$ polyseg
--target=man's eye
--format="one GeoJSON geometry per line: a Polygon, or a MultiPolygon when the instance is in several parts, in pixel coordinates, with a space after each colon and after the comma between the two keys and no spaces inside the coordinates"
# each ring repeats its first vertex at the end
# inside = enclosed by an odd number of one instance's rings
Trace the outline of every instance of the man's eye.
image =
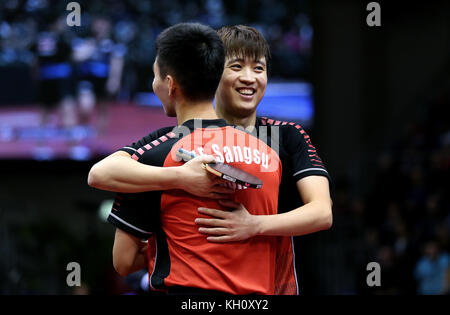
{"type": "Polygon", "coordinates": [[[264,71],[264,68],[261,66],[259,66],[254,68],[256,69],[254,70],[259,71],[264,71]]]}
{"type": "Polygon", "coordinates": [[[241,69],[242,68],[241,65],[237,64],[234,64],[230,66],[232,69],[241,69]]]}

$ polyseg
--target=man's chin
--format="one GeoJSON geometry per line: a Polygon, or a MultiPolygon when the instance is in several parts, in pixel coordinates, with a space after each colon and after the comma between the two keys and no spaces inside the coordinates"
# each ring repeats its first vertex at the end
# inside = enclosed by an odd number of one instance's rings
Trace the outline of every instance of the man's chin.
{"type": "Polygon", "coordinates": [[[256,111],[257,107],[257,105],[253,104],[241,104],[235,108],[235,112],[242,118],[243,118],[252,114],[256,111]]]}

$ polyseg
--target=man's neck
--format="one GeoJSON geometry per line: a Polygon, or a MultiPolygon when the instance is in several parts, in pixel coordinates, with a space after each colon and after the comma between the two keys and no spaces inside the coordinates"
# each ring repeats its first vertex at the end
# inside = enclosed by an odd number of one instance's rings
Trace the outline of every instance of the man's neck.
{"type": "Polygon", "coordinates": [[[224,111],[220,111],[218,107],[216,105],[216,112],[219,118],[225,119],[228,123],[237,126],[241,126],[248,130],[254,128],[254,127],[256,123],[256,112],[255,112],[248,116],[244,117],[236,117],[229,114],[224,111]]]}
{"type": "Polygon", "coordinates": [[[189,120],[194,119],[219,119],[213,107],[213,101],[194,102],[190,102],[186,101],[185,102],[181,102],[176,106],[176,110],[178,126],[189,120]]]}

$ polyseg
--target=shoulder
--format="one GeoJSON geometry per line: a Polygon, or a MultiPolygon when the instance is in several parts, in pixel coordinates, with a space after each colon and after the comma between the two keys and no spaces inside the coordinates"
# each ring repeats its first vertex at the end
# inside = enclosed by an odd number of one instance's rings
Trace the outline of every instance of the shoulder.
{"type": "Polygon", "coordinates": [[[282,143],[285,148],[289,150],[297,150],[300,148],[305,148],[309,146],[313,148],[310,137],[301,125],[301,124],[297,122],[277,120],[265,117],[260,117],[262,118],[258,118],[257,125],[258,129],[261,126],[266,126],[270,127],[267,131],[273,141],[278,139],[279,143],[282,143]]]}
{"type": "Polygon", "coordinates": [[[176,128],[176,126],[167,126],[169,127],[164,127],[157,130],[149,134],[149,136],[151,136],[155,138],[158,138],[169,133],[173,131],[174,128],[176,128]]]}
{"type": "Polygon", "coordinates": [[[305,130],[304,129],[301,125],[301,124],[297,122],[278,120],[273,119],[265,117],[258,117],[257,120],[256,126],[271,126],[280,128],[280,130],[282,130],[284,134],[306,134],[305,130]]]}
{"type": "Polygon", "coordinates": [[[148,144],[156,140],[158,140],[167,135],[170,134],[175,127],[174,126],[170,126],[168,127],[164,127],[154,131],[149,134],[141,139],[139,144],[142,145],[148,144]]]}
{"type": "Polygon", "coordinates": [[[171,135],[171,133],[174,127],[170,126],[171,127],[164,127],[154,131],[145,136],[133,143],[125,146],[118,150],[120,151],[124,151],[130,154],[131,155],[136,152],[139,148],[152,144],[163,142],[168,139],[171,135]]]}

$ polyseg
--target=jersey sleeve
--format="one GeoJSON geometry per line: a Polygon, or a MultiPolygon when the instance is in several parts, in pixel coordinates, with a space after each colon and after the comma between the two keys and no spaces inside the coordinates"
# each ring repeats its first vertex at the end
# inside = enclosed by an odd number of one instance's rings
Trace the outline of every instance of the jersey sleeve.
{"type": "MultiPolygon", "coordinates": [[[[157,191],[151,191],[140,193],[117,193],[115,197],[113,206],[107,220],[116,227],[132,235],[142,239],[148,239],[159,225],[159,212],[161,196],[161,192],[157,191]],[[151,209],[153,207],[158,209],[151,209]]],[[[157,140],[173,130],[173,127],[165,127],[155,131],[135,142],[118,150],[126,152],[132,156],[141,148],[157,140]]]]}
{"type": "Polygon", "coordinates": [[[290,125],[281,126],[281,131],[283,145],[285,149],[292,158],[292,175],[296,181],[297,181],[305,177],[315,175],[327,177],[331,185],[331,178],[322,160],[319,156],[317,149],[313,145],[309,136],[299,124],[288,124],[290,125]]]}
{"type": "Polygon", "coordinates": [[[160,223],[159,211],[161,196],[161,191],[150,191],[152,192],[136,193],[130,193],[126,194],[122,193],[117,193],[110,213],[107,219],[107,221],[116,227],[136,237],[143,239],[147,239],[152,236],[153,232],[159,227],[160,223]],[[159,209],[153,209],[150,207],[156,207],[159,209]]]}
{"type": "Polygon", "coordinates": [[[137,141],[129,145],[127,145],[119,149],[118,151],[122,151],[126,152],[131,155],[132,155],[140,148],[154,141],[168,133],[173,130],[173,126],[169,127],[167,127],[161,128],[151,133],[137,141]]]}

